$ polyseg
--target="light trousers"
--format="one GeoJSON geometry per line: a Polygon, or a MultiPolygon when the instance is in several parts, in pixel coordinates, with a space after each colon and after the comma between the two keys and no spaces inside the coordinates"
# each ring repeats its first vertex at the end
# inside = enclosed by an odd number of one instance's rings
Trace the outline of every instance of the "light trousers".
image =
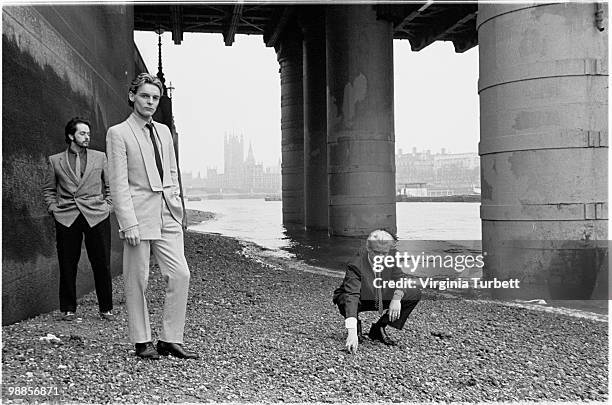
{"type": "Polygon", "coordinates": [[[137,246],[131,246],[124,240],[123,261],[123,273],[128,320],[129,338],[132,343],[143,343],[152,341],[148,307],[145,294],[148,283],[150,254],[154,255],[159,265],[165,284],[165,298],[163,310],[162,327],[159,339],[171,343],[183,343],[183,338],[190,274],[184,253],[184,243],[182,226],[171,215],[166,204],[162,199],[162,224],[161,239],[147,240],[141,240],[137,246]]]}

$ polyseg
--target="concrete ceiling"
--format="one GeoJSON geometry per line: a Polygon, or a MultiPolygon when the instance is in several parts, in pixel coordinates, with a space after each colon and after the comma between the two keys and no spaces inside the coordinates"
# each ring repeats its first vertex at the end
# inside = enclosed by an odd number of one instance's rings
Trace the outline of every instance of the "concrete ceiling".
{"type": "MultiPolygon", "coordinates": [[[[160,28],[167,32],[172,32],[173,41],[177,44],[181,43],[184,32],[221,33],[226,45],[231,46],[236,34],[262,35],[266,46],[274,46],[286,28],[296,23],[298,16],[307,13],[309,8],[320,7],[320,5],[244,4],[164,4],[134,5],[135,30],[144,31],[154,31],[160,28]]],[[[429,1],[398,4],[377,4],[373,5],[378,17],[392,22],[395,30],[394,38],[409,40],[413,51],[419,51],[435,41],[452,41],[457,52],[463,52],[477,45],[476,19],[477,7],[476,3],[466,4],[440,4],[429,1]]]]}

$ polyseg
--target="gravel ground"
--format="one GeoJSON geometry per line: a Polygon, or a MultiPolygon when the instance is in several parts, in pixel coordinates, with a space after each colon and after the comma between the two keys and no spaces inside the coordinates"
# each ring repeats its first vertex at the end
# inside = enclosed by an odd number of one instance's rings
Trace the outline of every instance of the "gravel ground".
{"type": "MultiPolygon", "coordinates": [[[[403,331],[390,330],[390,334],[401,344],[396,348],[365,340],[355,356],[343,351],[345,336],[342,319],[331,302],[331,293],[340,281],[336,278],[269,267],[242,256],[240,243],[232,239],[188,232],[185,237],[187,259],[192,273],[185,341],[187,348],[198,350],[202,359],[190,362],[167,357],[157,362],[138,360],[126,338],[127,325],[121,276],[114,280],[114,295],[117,320],[110,323],[97,318],[95,294],[89,294],[80,300],[79,321],[61,322],[57,311],[3,328],[3,403],[25,401],[23,396],[7,395],[17,387],[57,387],[59,396],[25,397],[25,400],[57,400],[81,403],[133,402],[302,402],[513,401],[521,400],[606,401],[608,396],[608,328],[606,323],[494,304],[442,298],[432,293],[417,306],[403,331]],[[55,343],[38,340],[50,333],[62,340],[55,343]]],[[[159,269],[153,263],[149,293],[153,331],[159,331],[163,290],[159,269]]],[[[375,318],[373,313],[363,318],[365,332],[375,318]]]]}

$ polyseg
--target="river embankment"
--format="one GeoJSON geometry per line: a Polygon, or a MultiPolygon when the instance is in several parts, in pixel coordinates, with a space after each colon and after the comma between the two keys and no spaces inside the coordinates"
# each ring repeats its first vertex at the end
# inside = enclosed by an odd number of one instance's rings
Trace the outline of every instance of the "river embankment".
{"type": "Polygon", "coordinates": [[[190,209],[186,209],[187,222],[187,226],[197,225],[205,221],[212,220],[216,218],[216,214],[212,212],[198,210],[190,209]]]}
{"type": "MultiPolygon", "coordinates": [[[[191,272],[185,344],[200,353],[202,359],[189,362],[166,357],[157,362],[137,360],[128,339],[122,277],[114,278],[113,287],[116,321],[109,322],[98,319],[95,292],[80,298],[77,322],[62,322],[58,311],[3,327],[3,403],[15,402],[24,397],[7,396],[9,387],[57,387],[57,395],[36,398],[49,401],[134,403],[139,402],[331,402],[464,401],[606,401],[608,394],[608,328],[606,322],[458,298],[426,292],[402,331],[390,330],[389,334],[400,344],[394,348],[365,339],[354,356],[344,352],[345,326],[330,298],[341,279],[284,265],[292,261],[269,262],[236,239],[187,231],[185,235],[185,251],[191,272]],[[53,334],[59,341],[40,338],[53,334]]],[[[148,294],[153,334],[160,328],[164,286],[158,266],[152,262],[148,294]]],[[[377,316],[369,312],[362,316],[365,332],[377,316]]]]}

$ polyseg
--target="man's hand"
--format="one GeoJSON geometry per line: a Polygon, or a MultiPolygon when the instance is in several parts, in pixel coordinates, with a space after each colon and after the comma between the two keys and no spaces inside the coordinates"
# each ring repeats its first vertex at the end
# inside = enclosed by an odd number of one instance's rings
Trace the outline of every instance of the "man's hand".
{"type": "Polygon", "coordinates": [[[401,310],[401,300],[393,299],[390,304],[389,309],[389,320],[390,322],[394,322],[395,320],[399,319],[401,310]]]}
{"type": "Polygon", "coordinates": [[[133,227],[134,228],[129,229],[124,232],[126,241],[127,241],[129,245],[133,246],[137,246],[140,242],[140,235],[139,230],[137,226],[133,227]]]}
{"type": "Polygon", "coordinates": [[[347,339],[345,344],[346,348],[349,353],[354,354],[356,353],[359,342],[358,341],[357,329],[355,328],[349,328],[348,330],[347,328],[348,334],[347,339]]]}

